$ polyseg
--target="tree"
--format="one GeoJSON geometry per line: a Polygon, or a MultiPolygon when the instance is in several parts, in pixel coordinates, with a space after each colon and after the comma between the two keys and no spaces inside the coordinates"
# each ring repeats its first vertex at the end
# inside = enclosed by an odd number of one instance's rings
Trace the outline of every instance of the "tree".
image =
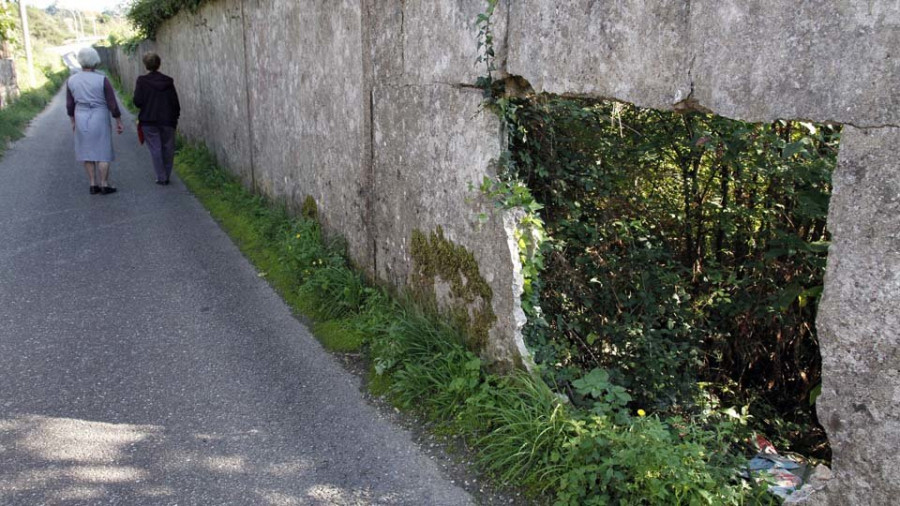
{"type": "Polygon", "coordinates": [[[16,19],[11,2],[4,0],[0,0],[0,58],[12,58],[12,45],[15,40],[15,35],[16,19]]]}

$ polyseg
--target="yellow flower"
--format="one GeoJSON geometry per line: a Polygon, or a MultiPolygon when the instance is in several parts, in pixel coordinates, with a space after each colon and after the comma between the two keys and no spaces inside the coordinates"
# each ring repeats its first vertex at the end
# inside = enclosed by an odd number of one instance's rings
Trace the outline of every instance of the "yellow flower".
{"type": "Polygon", "coordinates": [[[302,237],[301,236],[300,234],[296,234],[296,238],[298,239],[302,237]]]}
{"type": "Polygon", "coordinates": [[[646,416],[646,412],[642,409],[638,409],[637,412],[638,416],[642,417],[646,416]]]}

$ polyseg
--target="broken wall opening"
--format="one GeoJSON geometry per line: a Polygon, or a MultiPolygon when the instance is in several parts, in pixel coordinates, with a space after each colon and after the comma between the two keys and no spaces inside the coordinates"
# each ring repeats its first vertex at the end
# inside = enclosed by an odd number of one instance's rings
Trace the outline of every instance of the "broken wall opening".
{"type": "Polygon", "coordinates": [[[629,407],[668,416],[718,411],[741,421],[735,433],[748,438],[754,431],[768,435],[778,447],[828,462],[831,455],[827,437],[817,419],[814,405],[821,388],[821,361],[815,324],[830,237],[826,222],[841,126],[786,120],[753,124],[697,111],[674,112],[646,109],[615,101],[531,94],[496,100],[507,127],[509,147],[501,178],[523,182],[538,203],[548,241],[543,244],[540,272],[526,289],[523,305],[529,317],[524,336],[542,372],[577,404],[589,402],[572,385],[597,368],[630,393],[629,407]]]}

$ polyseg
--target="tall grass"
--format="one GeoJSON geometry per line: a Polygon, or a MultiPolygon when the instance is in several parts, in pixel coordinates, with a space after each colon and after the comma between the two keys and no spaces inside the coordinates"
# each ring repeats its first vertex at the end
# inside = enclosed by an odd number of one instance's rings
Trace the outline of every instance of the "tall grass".
{"type": "Polygon", "coordinates": [[[0,157],[5,152],[11,142],[22,137],[27,126],[32,119],[45,108],[55,95],[68,75],[67,71],[59,70],[49,70],[45,73],[41,74],[44,79],[42,86],[24,91],[17,99],[4,109],[0,110],[0,157]]]}

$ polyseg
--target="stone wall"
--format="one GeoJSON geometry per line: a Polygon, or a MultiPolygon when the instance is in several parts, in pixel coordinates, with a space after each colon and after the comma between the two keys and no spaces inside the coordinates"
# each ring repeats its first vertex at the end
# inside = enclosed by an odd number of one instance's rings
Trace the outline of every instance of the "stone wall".
{"type": "MultiPolygon", "coordinates": [[[[210,146],[225,165],[265,194],[296,206],[309,194],[318,202],[324,225],[348,238],[353,260],[371,274],[400,287],[414,279],[409,243],[413,232],[443,229],[445,236],[473,253],[493,291],[491,305],[497,317],[485,355],[509,364],[521,356],[518,266],[510,232],[511,216],[498,213],[467,190],[468,183],[480,181],[502,149],[504,139],[496,118],[482,109],[479,91],[472,86],[479,74],[474,19],[485,7],[484,0],[439,0],[416,2],[397,0],[217,0],[194,15],[182,14],[165,25],[155,46],[163,58],[163,70],[175,77],[185,108],[181,132],[210,146]],[[482,210],[491,216],[485,225],[473,219],[482,210]]],[[[521,76],[538,92],[612,98],[661,109],[696,108],[751,122],[781,118],[846,123],[828,223],[833,237],[818,325],[823,361],[823,392],[817,407],[833,444],[835,478],[815,500],[833,505],[888,504],[900,493],[900,330],[900,172],[896,151],[900,138],[900,73],[896,62],[900,38],[900,1],[680,0],[668,3],[639,0],[502,1],[493,20],[500,75],[521,76]]],[[[139,72],[136,60],[120,53],[109,58],[129,84],[139,72]]]]}
{"type": "Polygon", "coordinates": [[[17,81],[14,61],[12,59],[0,58],[0,109],[5,108],[14,99],[19,95],[19,90],[17,81]]]}
{"type": "MultiPolygon", "coordinates": [[[[132,56],[119,49],[103,52],[104,63],[120,75],[128,90],[141,72],[139,55],[151,49],[162,55],[162,71],[174,77],[184,111],[179,129],[188,138],[203,141],[224,165],[261,193],[296,209],[308,195],[315,198],[324,227],[346,238],[352,260],[372,276],[401,289],[417,281],[409,244],[416,230],[426,234],[441,229],[446,238],[472,252],[494,296],[487,303],[496,318],[481,355],[503,367],[521,363],[526,354],[519,330],[525,319],[519,303],[521,283],[510,215],[496,210],[468,187],[481,181],[502,149],[499,119],[482,108],[481,91],[472,86],[477,76],[477,41],[471,24],[483,7],[479,0],[428,3],[370,0],[345,0],[333,2],[268,0],[264,1],[221,0],[209,3],[196,14],[184,13],[164,24],[155,43],[145,42],[132,56]],[[480,212],[491,216],[487,223],[478,223],[480,212]]],[[[458,304],[438,288],[437,299],[444,306],[458,304]]]]}

